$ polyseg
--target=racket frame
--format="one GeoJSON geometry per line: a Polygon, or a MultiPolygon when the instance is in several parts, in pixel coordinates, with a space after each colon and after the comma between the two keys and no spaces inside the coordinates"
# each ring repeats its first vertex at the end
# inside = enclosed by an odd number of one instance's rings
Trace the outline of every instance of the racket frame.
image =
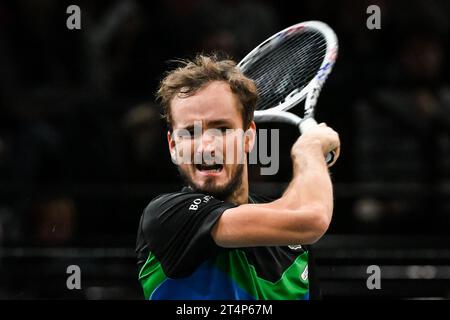
{"type": "Polygon", "coordinates": [[[246,67],[268,50],[270,50],[287,36],[297,33],[308,31],[315,31],[320,33],[324,36],[326,45],[326,51],[323,60],[317,73],[311,81],[301,90],[295,89],[288,94],[284,100],[272,108],[265,110],[256,110],[254,114],[255,121],[260,122],[271,122],[276,121],[293,124],[299,127],[301,133],[318,124],[314,119],[314,109],[322,87],[333,68],[337,56],[338,48],[338,42],[337,37],[333,30],[326,24],[320,21],[307,21],[293,25],[282,30],[264,41],[256,47],[239,62],[238,67],[245,73],[246,67]],[[287,111],[302,102],[305,99],[304,110],[305,110],[303,118],[297,115],[287,111]]]}

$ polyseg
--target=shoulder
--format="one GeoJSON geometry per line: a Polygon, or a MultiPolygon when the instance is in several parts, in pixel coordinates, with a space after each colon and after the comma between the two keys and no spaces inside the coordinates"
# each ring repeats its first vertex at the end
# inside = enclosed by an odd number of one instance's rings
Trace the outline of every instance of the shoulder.
{"type": "Polygon", "coordinates": [[[172,193],[168,193],[159,195],[152,199],[144,210],[144,214],[146,213],[165,206],[170,206],[176,203],[177,203],[181,202],[188,197],[188,193],[186,192],[174,192],[172,193]]]}
{"type": "Polygon", "coordinates": [[[215,199],[211,196],[206,194],[191,192],[186,192],[182,191],[178,192],[163,194],[158,196],[151,200],[150,202],[144,210],[144,215],[154,214],[155,213],[160,212],[164,213],[168,210],[179,210],[187,208],[192,208],[192,205],[198,205],[202,203],[215,202],[224,202],[215,199]]]}
{"type": "Polygon", "coordinates": [[[194,213],[196,217],[200,213],[203,215],[213,211],[234,207],[234,204],[225,202],[215,198],[211,195],[189,191],[181,191],[178,192],[163,194],[156,197],[150,202],[144,210],[142,220],[144,228],[151,226],[156,227],[162,224],[168,225],[172,222],[178,222],[192,216],[194,213]]]}
{"type": "Polygon", "coordinates": [[[143,215],[143,220],[146,221],[153,218],[153,219],[157,218],[161,215],[168,212],[173,211],[179,210],[181,205],[182,206],[187,203],[194,197],[192,193],[186,192],[180,191],[182,192],[177,192],[162,194],[157,196],[151,200],[144,210],[143,215]]]}

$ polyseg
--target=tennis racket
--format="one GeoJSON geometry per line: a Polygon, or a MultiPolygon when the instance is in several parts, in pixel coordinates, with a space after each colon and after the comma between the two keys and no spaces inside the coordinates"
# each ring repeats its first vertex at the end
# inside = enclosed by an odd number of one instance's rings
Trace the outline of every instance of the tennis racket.
{"type": "MultiPolygon", "coordinates": [[[[314,116],[316,103],[321,90],[334,65],[338,51],[338,40],[333,30],[325,23],[318,21],[309,21],[293,25],[275,34],[260,44],[239,62],[238,66],[245,75],[254,81],[259,93],[259,98],[254,115],[255,122],[282,122],[296,125],[302,133],[317,125],[314,116]],[[303,101],[305,101],[301,116],[288,111],[303,101]]],[[[326,157],[326,162],[330,164],[334,161],[335,152],[330,152],[326,157]]]]}

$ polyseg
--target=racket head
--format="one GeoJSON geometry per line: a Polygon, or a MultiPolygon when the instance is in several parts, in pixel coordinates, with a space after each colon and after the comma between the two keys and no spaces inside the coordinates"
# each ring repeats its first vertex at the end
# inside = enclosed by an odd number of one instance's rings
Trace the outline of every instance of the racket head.
{"type": "MultiPolygon", "coordinates": [[[[290,109],[306,99],[303,117],[313,117],[314,107],[322,86],[333,67],[338,51],[338,42],[334,31],[325,23],[318,21],[308,21],[293,25],[275,34],[260,44],[241,60],[238,66],[244,74],[255,82],[260,97],[255,112],[255,120],[267,119],[273,111],[285,111],[290,109]]],[[[287,122],[293,123],[288,116],[283,116],[287,122]]]]}

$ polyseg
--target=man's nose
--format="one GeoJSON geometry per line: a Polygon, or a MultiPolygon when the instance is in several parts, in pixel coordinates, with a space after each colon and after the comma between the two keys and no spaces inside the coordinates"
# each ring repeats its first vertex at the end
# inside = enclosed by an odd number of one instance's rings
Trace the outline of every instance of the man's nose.
{"type": "Polygon", "coordinates": [[[198,153],[207,153],[212,154],[215,150],[215,145],[216,141],[214,136],[207,132],[204,132],[198,140],[197,144],[196,149],[198,153]]]}

